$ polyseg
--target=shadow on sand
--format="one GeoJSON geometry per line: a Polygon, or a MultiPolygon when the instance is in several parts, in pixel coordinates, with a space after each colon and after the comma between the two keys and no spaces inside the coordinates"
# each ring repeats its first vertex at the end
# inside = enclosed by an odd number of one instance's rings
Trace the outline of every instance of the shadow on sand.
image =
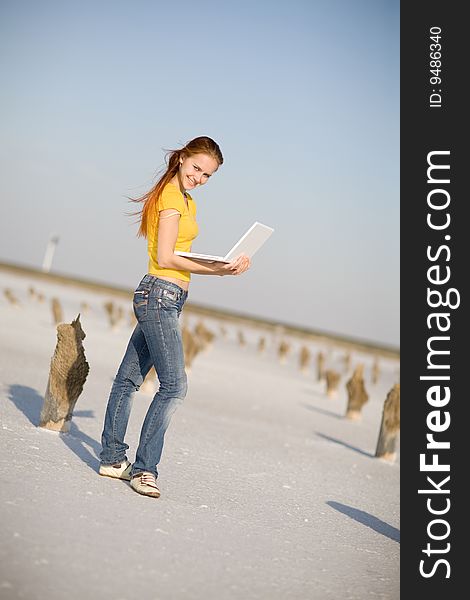
{"type": "MultiPolygon", "coordinates": [[[[60,437],[67,446],[84,462],[93,470],[97,472],[99,465],[98,457],[101,450],[101,445],[95,440],[80,430],[72,418],[70,429],[69,433],[59,433],[60,437]]],[[[39,427],[40,415],[44,398],[35,389],[22,385],[14,384],[9,387],[8,396],[13,403],[28,419],[33,426],[39,427]]],[[[94,418],[94,411],[86,410],[74,411],[73,416],[80,418],[94,418]]]]}
{"type": "Polygon", "coordinates": [[[33,426],[38,426],[39,422],[42,405],[44,400],[43,396],[39,395],[37,391],[29,387],[15,384],[9,387],[8,394],[9,398],[20,412],[22,412],[28,419],[33,426]]]}
{"type": "Polygon", "coordinates": [[[362,510],[334,501],[327,501],[326,504],[338,511],[370,528],[384,536],[389,538],[396,542],[400,543],[400,530],[392,526],[378,518],[362,510]]]}
{"type": "Polygon", "coordinates": [[[321,414],[339,419],[343,419],[343,415],[334,412],[327,409],[325,409],[308,404],[302,401],[301,405],[305,408],[307,409],[318,413],[321,414]]]}
{"type": "Polygon", "coordinates": [[[374,458],[376,456],[373,454],[365,451],[357,447],[351,445],[343,441],[329,436],[320,432],[316,432],[317,436],[329,441],[336,443],[365,456],[374,458]]]}

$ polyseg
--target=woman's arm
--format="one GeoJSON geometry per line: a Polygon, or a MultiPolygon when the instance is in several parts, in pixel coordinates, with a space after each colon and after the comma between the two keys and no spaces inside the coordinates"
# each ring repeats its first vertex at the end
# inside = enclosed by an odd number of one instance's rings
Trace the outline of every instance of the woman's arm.
{"type": "Polygon", "coordinates": [[[212,263],[200,262],[195,259],[191,259],[173,254],[178,234],[178,230],[180,214],[171,209],[160,211],[160,216],[158,226],[158,237],[157,260],[158,264],[162,267],[177,270],[188,271],[195,274],[210,275],[239,275],[248,269],[250,265],[250,260],[247,256],[243,255],[229,263],[216,262],[212,263]]]}

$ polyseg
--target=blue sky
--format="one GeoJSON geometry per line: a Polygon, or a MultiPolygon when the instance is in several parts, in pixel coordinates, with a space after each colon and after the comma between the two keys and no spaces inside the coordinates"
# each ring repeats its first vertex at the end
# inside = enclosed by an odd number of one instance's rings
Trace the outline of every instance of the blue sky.
{"type": "Polygon", "coordinates": [[[399,346],[399,2],[395,0],[337,0],[233,2],[83,1],[6,1],[0,4],[1,143],[0,194],[3,217],[0,226],[0,259],[40,267],[50,235],[60,235],[52,270],[133,288],[147,269],[146,242],[136,237],[136,227],[126,213],[133,208],[125,196],[138,196],[153,184],[155,175],[163,165],[164,149],[178,147],[197,135],[210,135],[220,144],[226,162],[208,184],[195,192],[200,233],[192,249],[203,252],[223,254],[256,219],[275,228],[275,233],[254,258],[251,270],[240,277],[192,276],[190,301],[392,346],[399,346]]]}

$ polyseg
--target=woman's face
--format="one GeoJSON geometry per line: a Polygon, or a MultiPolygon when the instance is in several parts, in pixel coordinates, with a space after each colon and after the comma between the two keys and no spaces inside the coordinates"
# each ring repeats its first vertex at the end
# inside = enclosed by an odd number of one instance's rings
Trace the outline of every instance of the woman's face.
{"type": "Polygon", "coordinates": [[[219,164],[213,157],[205,154],[194,154],[180,159],[179,179],[184,190],[189,190],[193,189],[198,186],[205,184],[211,176],[217,171],[219,164]]]}

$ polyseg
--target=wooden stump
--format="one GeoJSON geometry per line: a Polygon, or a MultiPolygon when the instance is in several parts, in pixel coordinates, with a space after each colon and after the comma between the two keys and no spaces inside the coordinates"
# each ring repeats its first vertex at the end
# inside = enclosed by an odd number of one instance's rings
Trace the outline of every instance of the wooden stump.
{"type": "Polygon", "coordinates": [[[19,306],[19,302],[17,298],[14,294],[11,289],[5,287],[4,291],[4,295],[10,304],[11,304],[18,307],[19,306]]]}
{"type": "Polygon", "coordinates": [[[208,351],[212,346],[215,335],[210,329],[209,330],[201,320],[196,325],[194,330],[194,334],[196,337],[201,350],[208,351]]]}
{"type": "Polygon", "coordinates": [[[299,362],[300,360],[300,369],[302,373],[306,374],[308,371],[309,364],[311,356],[311,352],[307,346],[302,346],[300,353],[299,362]]]}
{"type": "Polygon", "coordinates": [[[384,403],[381,425],[379,436],[376,449],[375,456],[391,462],[395,461],[396,455],[396,443],[400,429],[400,384],[396,383],[389,392],[384,403]]]}
{"type": "Polygon", "coordinates": [[[333,370],[327,370],[324,375],[326,380],[326,393],[329,398],[333,398],[337,397],[338,393],[338,388],[340,380],[340,374],[333,370]]]}
{"type": "Polygon", "coordinates": [[[152,366],[139,389],[139,391],[147,395],[153,396],[156,391],[156,386],[157,380],[155,368],[152,366]]]}
{"type": "Polygon", "coordinates": [[[287,356],[290,351],[290,344],[284,340],[282,340],[279,345],[278,350],[278,355],[280,364],[285,364],[286,362],[287,356]]]}
{"type": "Polygon", "coordinates": [[[63,432],[69,431],[71,421],[75,404],[83,389],[84,384],[89,371],[89,365],[86,360],[82,342],[85,337],[85,333],[82,329],[78,315],[76,319],[69,324],[62,323],[57,326],[57,344],[51,362],[49,377],[44,401],[40,416],[40,427],[63,432]]]}
{"type": "Polygon", "coordinates": [[[320,351],[317,356],[317,380],[320,381],[325,377],[325,355],[320,351]]]}
{"type": "Polygon", "coordinates": [[[182,334],[183,346],[185,362],[185,368],[188,373],[191,370],[194,358],[200,352],[202,348],[199,342],[187,326],[182,326],[182,334]]]}
{"type": "Polygon", "coordinates": [[[380,372],[379,362],[377,357],[375,357],[372,367],[371,372],[371,380],[372,384],[376,384],[377,383],[379,378],[380,372]]]}
{"type": "Polygon", "coordinates": [[[54,297],[51,302],[52,311],[53,315],[53,322],[56,326],[64,320],[62,307],[58,298],[54,297]]]}
{"type": "Polygon", "coordinates": [[[120,305],[118,306],[117,306],[115,311],[116,315],[116,318],[118,323],[122,321],[124,317],[125,312],[123,307],[120,305]]]}
{"type": "Polygon", "coordinates": [[[345,417],[351,420],[359,420],[361,417],[361,412],[364,405],[368,400],[369,398],[365,388],[363,375],[364,365],[360,363],[356,368],[351,378],[346,385],[348,396],[348,403],[345,417]]]}
{"type": "Polygon", "coordinates": [[[124,311],[123,311],[122,307],[115,305],[113,301],[107,301],[103,305],[108,317],[108,319],[110,326],[113,331],[117,329],[118,326],[124,315],[124,311]]]}
{"type": "Polygon", "coordinates": [[[132,308],[130,311],[129,309],[129,327],[130,325],[133,329],[137,323],[137,319],[133,310],[132,308]]]}
{"type": "Polygon", "coordinates": [[[106,301],[103,305],[104,308],[110,325],[112,328],[114,325],[114,303],[111,301],[106,301]]]}

